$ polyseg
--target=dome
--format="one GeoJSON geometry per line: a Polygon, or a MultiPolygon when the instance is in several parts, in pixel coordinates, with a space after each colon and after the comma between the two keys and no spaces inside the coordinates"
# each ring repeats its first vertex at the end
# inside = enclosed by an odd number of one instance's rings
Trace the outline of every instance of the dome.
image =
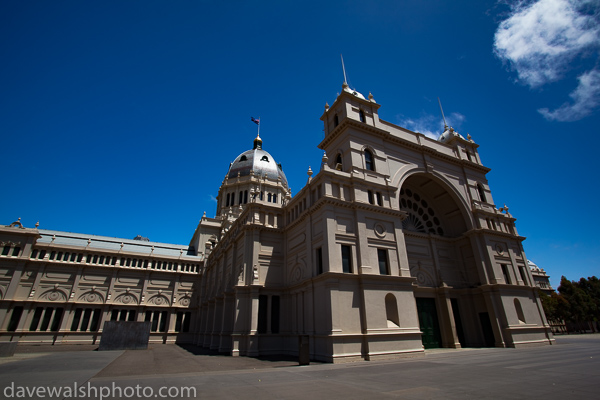
{"type": "Polygon", "coordinates": [[[232,162],[227,175],[228,179],[233,179],[237,177],[249,176],[251,170],[256,177],[265,176],[269,179],[275,181],[280,177],[283,187],[288,188],[287,179],[280,164],[276,163],[273,157],[266,151],[262,149],[262,141],[258,135],[254,142],[254,148],[246,151],[241,154],[232,162]]]}
{"type": "Polygon", "coordinates": [[[346,84],[343,85],[343,90],[363,100],[366,100],[364,96],[359,92],[351,88],[346,84]]]}
{"type": "Polygon", "coordinates": [[[534,270],[539,271],[540,269],[537,265],[530,260],[528,260],[528,265],[530,269],[534,270]]]}
{"type": "Polygon", "coordinates": [[[444,143],[448,142],[451,138],[455,137],[459,137],[464,140],[466,139],[451,127],[446,127],[445,131],[442,134],[437,140],[443,143],[444,143]]]}

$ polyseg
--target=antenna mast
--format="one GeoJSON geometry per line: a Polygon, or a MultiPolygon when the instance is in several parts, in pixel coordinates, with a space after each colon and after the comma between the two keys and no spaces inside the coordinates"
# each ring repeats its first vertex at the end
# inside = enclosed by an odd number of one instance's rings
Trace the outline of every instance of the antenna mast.
{"type": "Polygon", "coordinates": [[[440,108],[444,123],[444,129],[446,130],[448,127],[446,123],[445,117],[443,111],[443,110],[440,99],[438,96],[438,101],[440,108]]]}
{"type": "Polygon", "coordinates": [[[347,81],[345,68],[344,63],[343,56],[341,53],[340,57],[341,55],[341,61],[343,70],[344,80],[344,84],[348,85],[347,84],[347,81]]]}

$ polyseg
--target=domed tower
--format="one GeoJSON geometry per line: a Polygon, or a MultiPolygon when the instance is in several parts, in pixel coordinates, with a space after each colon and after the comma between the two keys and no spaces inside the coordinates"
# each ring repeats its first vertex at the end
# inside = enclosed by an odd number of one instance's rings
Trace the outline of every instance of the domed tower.
{"type": "Polygon", "coordinates": [[[258,135],[254,140],[253,148],[242,153],[234,159],[220,188],[217,198],[217,216],[233,213],[234,214],[247,203],[260,203],[281,206],[287,201],[286,196],[290,195],[287,179],[280,164],[266,151],[262,147],[262,140],[258,135]]]}
{"type": "MultiPolygon", "coordinates": [[[[242,212],[248,203],[260,203],[267,207],[280,209],[291,197],[291,191],[288,186],[287,179],[281,167],[268,152],[262,149],[262,140],[258,135],[254,140],[253,148],[244,152],[234,159],[230,166],[217,195],[217,208],[215,218],[206,217],[206,212],[200,221],[190,242],[190,253],[198,255],[207,255],[242,212]]],[[[274,224],[268,220],[264,222],[268,225],[274,224]]],[[[275,214],[270,213],[272,218],[275,214]]]]}

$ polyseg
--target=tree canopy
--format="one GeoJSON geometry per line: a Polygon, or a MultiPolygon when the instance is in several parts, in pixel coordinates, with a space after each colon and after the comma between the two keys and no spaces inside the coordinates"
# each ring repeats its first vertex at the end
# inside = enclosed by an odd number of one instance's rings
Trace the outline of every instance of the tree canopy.
{"type": "Polygon", "coordinates": [[[600,321],[600,280],[594,276],[586,278],[582,278],[578,281],[570,281],[563,275],[558,288],[558,293],[554,292],[549,295],[540,290],[540,297],[545,312],[548,319],[553,320],[563,320],[566,322],[574,322],[578,323],[583,322],[600,321]]]}

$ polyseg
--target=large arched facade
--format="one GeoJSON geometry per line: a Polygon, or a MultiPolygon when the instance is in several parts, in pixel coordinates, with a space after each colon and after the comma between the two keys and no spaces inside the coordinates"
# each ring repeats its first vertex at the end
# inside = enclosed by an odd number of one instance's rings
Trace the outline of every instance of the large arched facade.
{"type": "Polygon", "coordinates": [[[399,190],[398,207],[409,215],[402,221],[410,275],[416,279],[415,295],[423,343],[426,348],[435,347],[457,347],[485,345],[482,332],[479,328],[477,313],[472,306],[473,302],[481,304],[485,303],[475,288],[481,286],[481,278],[474,255],[472,242],[473,222],[465,205],[466,201],[453,187],[432,174],[422,172],[409,175],[403,181],[399,190]]]}

